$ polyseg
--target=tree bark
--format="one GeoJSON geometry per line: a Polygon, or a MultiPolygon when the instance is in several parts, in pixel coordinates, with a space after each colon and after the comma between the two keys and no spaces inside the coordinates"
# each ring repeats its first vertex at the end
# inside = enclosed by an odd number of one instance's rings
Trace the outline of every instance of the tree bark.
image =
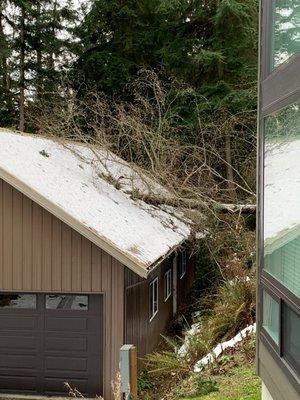
{"type": "Polygon", "coordinates": [[[9,80],[7,64],[7,59],[6,50],[7,52],[6,43],[6,38],[4,33],[3,22],[3,15],[2,17],[3,8],[4,7],[0,6],[0,60],[2,72],[2,87],[5,92],[9,91],[9,80]]]}
{"type": "Polygon", "coordinates": [[[25,10],[24,6],[21,7],[20,30],[20,66],[19,70],[20,76],[20,86],[19,107],[19,130],[23,132],[25,128],[25,10]]]}
{"type": "MultiPolygon", "coordinates": [[[[42,66],[42,53],[41,42],[39,38],[36,51],[36,75],[37,73],[36,80],[36,86],[37,84],[36,90],[37,100],[41,100],[43,93],[43,87],[42,66]]],[[[40,20],[41,18],[41,5],[38,1],[37,8],[37,28],[38,32],[41,26],[40,20]]]]}

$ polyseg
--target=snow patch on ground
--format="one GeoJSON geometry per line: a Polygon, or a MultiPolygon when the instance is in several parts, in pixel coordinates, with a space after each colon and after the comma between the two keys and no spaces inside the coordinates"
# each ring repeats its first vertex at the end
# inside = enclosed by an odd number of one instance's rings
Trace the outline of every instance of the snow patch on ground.
{"type": "Polygon", "coordinates": [[[213,349],[211,353],[208,354],[196,363],[194,367],[194,372],[198,373],[202,371],[205,366],[213,363],[223,352],[225,350],[228,348],[233,348],[240,342],[251,334],[256,332],[256,323],[252,324],[254,325],[250,325],[245,328],[241,331],[233,338],[231,340],[220,343],[213,349]]]}

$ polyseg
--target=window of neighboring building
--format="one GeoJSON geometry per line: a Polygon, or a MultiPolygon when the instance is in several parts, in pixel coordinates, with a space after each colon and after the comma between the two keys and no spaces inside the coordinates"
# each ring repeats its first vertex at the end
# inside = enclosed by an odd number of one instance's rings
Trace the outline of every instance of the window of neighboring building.
{"type": "Polygon", "coordinates": [[[167,301],[171,295],[172,291],[172,273],[170,268],[165,274],[164,279],[164,297],[165,301],[167,301]]]}
{"type": "Polygon", "coordinates": [[[185,276],[187,267],[187,260],[186,251],[182,251],[179,258],[179,278],[181,279],[185,276]]]}
{"type": "Polygon", "coordinates": [[[300,316],[287,305],[285,304],[283,308],[283,356],[286,360],[299,375],[300,373],[300,316]]]}
{"type": "Polygon", "coordinates": [[[300,51],[300,0],[274,0],[273,17],[272,41],[271,64],[274,69],[275,68],[287,60],[292,55],[300,51]]]}
{"type": "Polygon", "coordinates": [[[278,303],[268,292],[264,291],[263,294],[263,320],[262,325],[263,327],[271,337],[278,346],[279,342],[279,305],[278,303]]]}
{"type": "Polygon", "coordinates": [[[149,288],[149,304],[150,310],[149,308],[150,321],[152,321],[152,320],[158,312],[158,278],[156,278],[150,283],[149,288]]]}

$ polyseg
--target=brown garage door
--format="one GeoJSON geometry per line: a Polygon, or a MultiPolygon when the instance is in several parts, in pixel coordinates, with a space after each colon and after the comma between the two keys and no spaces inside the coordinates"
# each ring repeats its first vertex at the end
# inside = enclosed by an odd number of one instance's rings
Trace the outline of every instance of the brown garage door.
{"type": "Polygon", "coordinates": [[[93,396],[102,393],[102,295],[26,294],[1,294],[0,296],[0,392],[19,392],[35,394],[58,395],[67,393],[63,382],[68,382],[85,395],[93,396]]]}

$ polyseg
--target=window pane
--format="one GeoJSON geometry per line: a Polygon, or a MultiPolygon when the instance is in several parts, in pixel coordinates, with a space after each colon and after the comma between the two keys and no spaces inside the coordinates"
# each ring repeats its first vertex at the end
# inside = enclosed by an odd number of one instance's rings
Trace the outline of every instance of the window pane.
{"type": "Polygon", "coordinates": [[[56,309],[73,310],[88,310],[88,296],[84,295],[46,295],[46,309],[52,310],[56,309]]]}
{"type": "Polygon", "coordinates": [[[36,309],[36,295],[30,294],[1,294],[0,297],[0,309],[6,308],[15,309],[36,309]]]}
{"type": "Polygon", "coordinates": [[[300,317],[295,312],[285,305],[284,308],[283,331],[283,355],[295,370],[300,374],[300,339],[299,341],[300,335],[300,317]]]}
{"type": "Polygon", "coordinates": [[[151,282],[149,286],[149,308],[150,320],[154,317],[158,310],[158,278],[157,278],[151,282]]]}
{"type": "Polygon", "coordinates": [[[186,255],[186,251],[182,251],[181,255],[180,253],[180,259],[179,257],[180,262],[179,267],[179,277],[181,278],[185,275],[186,271],[187,259],[186,255]]]}
{"type": "Polygon", "coordinates": [[[276,67],[288,59],[292,55],[300,51],[300,0],[276,0],[274,5],[273,16],[273,41],[272,62],[272,66],[276,67]]]}
{"type": "Polygon", "coordinates": [[[171,270],[168,270],[165,274],[165,284],[164,288],[165,300],[166,300],[170,297],[171,293],[171,279],[172,277],[171,270]]]}
{"type": "Polygon", "coordinates": [[[264,203],[264,246],[265,260],[264,269],[300,298],[300,178],[300,108],[298,104],[294,104],[268,117],[265,123],[265,140],[264,203]]]}
{"type": "Polygon", "coordinates": [[[265,329],[275,342],[277,344],[279,344],[279,305],[268,293],[264,291],[263,296],[263,328],[265,329]]]}
{"type": "Polygon", "coordinates": [[[155,279],[153,287],[154,295],[154,304],[153,308],[155,314],[156,313],[158,309],[158,281],[156,280],[155,279]]]}

